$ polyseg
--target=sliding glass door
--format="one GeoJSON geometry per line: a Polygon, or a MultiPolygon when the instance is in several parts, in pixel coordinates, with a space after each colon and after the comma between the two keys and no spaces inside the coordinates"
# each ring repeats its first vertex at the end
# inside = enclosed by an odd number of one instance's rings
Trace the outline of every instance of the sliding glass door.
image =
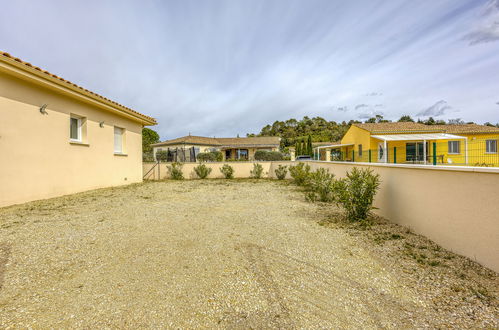
{"type": "MultiPolygon", "coordinates": [[[[424,161],[424,143],[422,142],[414,142],[410,143],[406,143],[406,161],[409,162],[417,162],[424,161]]],[[[426,154],[428,158],[429,151],[428,147],[429,145],[427,141],[426,144],[426,154]]]]}

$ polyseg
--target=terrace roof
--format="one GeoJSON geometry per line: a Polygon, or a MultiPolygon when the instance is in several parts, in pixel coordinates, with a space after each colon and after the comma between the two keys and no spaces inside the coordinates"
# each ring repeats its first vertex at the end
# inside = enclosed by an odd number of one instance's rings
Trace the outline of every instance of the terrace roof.
{"type": "Polygon", "coordinates": [[[399,134],[377,135],[373,135],[370,137],[385,141],[408,141],[431,140],[443,140],[462,139],[466,139],[466,137],[443,133],[427,133],[423,134],[399,134]]]}

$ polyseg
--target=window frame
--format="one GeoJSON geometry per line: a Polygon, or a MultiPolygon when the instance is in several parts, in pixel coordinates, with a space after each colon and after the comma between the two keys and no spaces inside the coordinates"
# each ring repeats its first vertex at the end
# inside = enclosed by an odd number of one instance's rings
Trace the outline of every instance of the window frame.
{"type": "Polygon", "coordinates": [[[115,155],[124,155],[126,154],[125,149],[125,128],[117,126],[114,126],[113,129],[113,151],[115,155]],[[117,150],[116,149],[116,131],[118,128],[121,132],[120,137],[121,135],[121,147],[119,151],[117,150]]]}
{"type": "Polygon", "coordinates": [[[83,140],[82,133],[82,129],[83,121],[82,117],[77,116],[73,115],[70,115],[70,126],[69,137],[71,142],[77,142],[81,143],[83,140]],[[76,139],[71,137],[72,129],[72,121],[75,120],[77,121],[77,129],[76,134],[77,132],[77,137],[76,139]]]}
{"type": "Polygon", "coordinates": [[[457,155],[461,154],[461,141],[457,140],[458,141],[454,140],[455,141],[448,141],[448,151],[447,153],[451,155],[457,155]],[[457,152],[454,151],[452,147],[451,149],[451,144],[455,144],[453,143],[457,144],[457,152]]]}
{"type": "Polygon", "coordinates": [[[488,154],[497,154],[498,152],[498,140],[496,139],[488,139],[484,142],[486,143],[486,148],[485,153],[488,154]],[[493,144],[495,147],[495,151],[489,151],[489,143],[493,143],[491,142],[495,143],[493,144]]]}
{"type": "Polygon", "coordinates": [[[364,145],[360,144],[358,146],[358,156],[361,157],[363,156],[363,146],[364,145]]]}

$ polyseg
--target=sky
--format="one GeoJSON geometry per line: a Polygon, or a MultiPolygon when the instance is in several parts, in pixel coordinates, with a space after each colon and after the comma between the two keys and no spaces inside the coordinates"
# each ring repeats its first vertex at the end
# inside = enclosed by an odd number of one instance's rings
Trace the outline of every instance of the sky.
{"type": "Polygon", "coordinates": [[[174,0],[126,0],[0,0],[0,49],[95,92],[157,119],[156,129],[163,140],[189,134],[222,137],[258,133],[262,127],[277,120],[319,116],[333,121],[364,120],[378,114],[395,121],[402,115],[410,115],[414,118],[461,119],[478,123],[499,122],[499,0],[392,0],[388,1],[362,0],[264,0],[174,0]]]}

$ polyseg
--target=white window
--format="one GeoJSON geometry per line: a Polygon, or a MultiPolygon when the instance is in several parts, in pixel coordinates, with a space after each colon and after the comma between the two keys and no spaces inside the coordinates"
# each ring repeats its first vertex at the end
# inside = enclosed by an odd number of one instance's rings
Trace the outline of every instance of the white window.
{"type": "Polygon", "coordinates": [[[82,140],[82,118],[75,117],[71,116],[70,119],[70,140],[73,141],[81,142],[82,140]]]}
{"type": "Polygon", "coordinates": [[[486,153],[497,153],[497,140],[486,140],[486,153]]]}
{"type": "Polygon", "coordinates": [[[123,139],[124,129],[119,127],[114,127],[114,153],[122,154],[123,153],[123,139]]]}
{"type": "Polygon", "coordinates": [[[460,154],[460,141],[449,141],[448,144],[448,153],[451,154],[460,154]]]}

